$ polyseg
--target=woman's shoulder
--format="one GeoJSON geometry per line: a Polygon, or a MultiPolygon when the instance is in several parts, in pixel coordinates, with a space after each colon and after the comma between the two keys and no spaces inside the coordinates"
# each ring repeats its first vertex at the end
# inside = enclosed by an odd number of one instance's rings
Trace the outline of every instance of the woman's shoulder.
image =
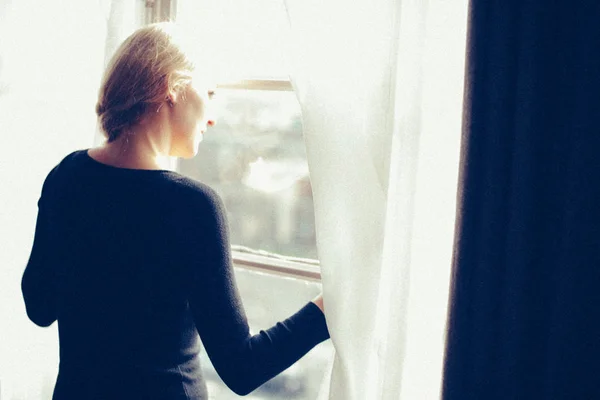
{"type": "Polygon", "coordinates": [[[63,166],[74,162],[78,162],[82,160],[86,154],[88,149],[79,149],[73,151],[69,153],[61,159],[57,165],[57,167],[63,166]]]}
{"type": "Polygon", "coordinates": [[[87,149],[80,149],[71,152],[62,158],[52,169],[48,175],[49,178],[54,175],[58,175],[62,172],[72,169],[80,169],[80,165],[86,155],[87,149]]]}
{"type": "Polygon", "coordinates": [[[174,172],[165,176],[177,187],[177,191],[183,196],[188,198],[198,205],[207,206],[218,211],[224,209],[223,202],[217,191],[209,185],[176,172],[174,172]]]}
{"type": "Polygon", "coordinates": [[[63,157],[58,163],[54,165],[52,169],[47,174],[44,181],[44,187],[46,187],[56,183],[61,180],[61,176],[62,178],[68,170],[72,170],[76,159],[80,158],[84,150],[76,150],[63,157]]]}

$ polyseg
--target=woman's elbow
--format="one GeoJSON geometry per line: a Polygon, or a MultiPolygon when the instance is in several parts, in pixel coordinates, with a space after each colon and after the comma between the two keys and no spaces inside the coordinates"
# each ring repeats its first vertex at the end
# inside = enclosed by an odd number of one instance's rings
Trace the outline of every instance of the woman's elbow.
{"type": "Polygon", "coordinates": [[[26,275],[24,275],[21,284],[22,293],[27,315],[32,322],[41,327],[48,327],[57,319],[53,304],[52,297],[48,296],[48,293],[40,292],[39,287],[32,286],[31,281],[26,279],[26,275]]]}
{"type": "Polygon", "coordinates": [[[38,326],[43,327],[48,327],[53,324],[56,320],[56,316],[51,316],[46,313],[31,310],[31,307],[26,307],[28,317],[32,322],[38,326]]]}
{"type": "Polygon", "coordinates": [[[255,390],[255,388],[253,389],[246,387],[240,387],[234,388],[230,386],[228,386],[233,392],[239,396],[245,396],[249,394],[253,391],[255,390]]]}
{"type": "Polygon", "coordinates": [[[36,299],[35,297],[27,296],[24,290],[23,295],[26,312],[29,319],[35,324],[41,327],[47,327],[51,325],[56,319],[56,314],[53,310],[48,301],[49,300],[44,301],[43,299],[36,299]]]}
{"type": "Polygon", "coordinates": [[[240,396],[245,396],[257,389],[259,385],[253,385],[252,382],[243,375],[239,375],[233,374],[230,375],[226,374],[222,374],[221,377],[226,386],[236,394],[240,396]]]}
{"type": "Polygon", "coordinates": [[[248,365],[244,365],[240,360],[236,360],[225,365],[215,365],[214,361],[213,364],[217,373],[225,385],[236,394],[240,396],[246,396],[258,388],[262,383],[259,378],[255,376],[253,368],[248,365]]]}

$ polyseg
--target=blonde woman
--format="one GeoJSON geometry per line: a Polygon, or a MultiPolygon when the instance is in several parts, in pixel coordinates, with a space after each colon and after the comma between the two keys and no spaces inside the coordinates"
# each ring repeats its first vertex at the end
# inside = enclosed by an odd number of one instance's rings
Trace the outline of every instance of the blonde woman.
{"type": "Polygon", "coordinates": [[[329,338],[320,295],[286,320],[255,335],[250,334],[245,312],[234,280],[227,223],[221,199],[211,188],[167,169],[164,163],[171,157],[193,157],[207,128],[215,123],[209,111],[213,88],[194,75],[194,66],[173,32],[173,24],[153,24],[136,31],[119,47],[105,73],[96,109],[107,142],[102,146],[70,153],[49,173],[42,188],[33,248],[22,279],[22,290],[29,318],[40,327],[59,321],[60,365],[53,399],[208,399],[199,363],[200,338],[219,376],[236,394],[245,395],[286,369],[319,343],[329,338]]]}

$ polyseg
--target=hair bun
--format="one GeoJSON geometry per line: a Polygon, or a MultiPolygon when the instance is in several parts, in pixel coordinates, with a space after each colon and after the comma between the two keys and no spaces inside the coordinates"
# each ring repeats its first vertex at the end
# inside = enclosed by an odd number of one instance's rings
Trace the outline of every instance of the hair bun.
{"type": "Polygon", "coordinates": [[[147,105],[142,102],[134,104],[128,108],[122,108],[114,107],[105,110],[99,115],[102,127],[109,137],[111,141],[115,139],[125,130],[138,122],[146,111],[147,105]]]}

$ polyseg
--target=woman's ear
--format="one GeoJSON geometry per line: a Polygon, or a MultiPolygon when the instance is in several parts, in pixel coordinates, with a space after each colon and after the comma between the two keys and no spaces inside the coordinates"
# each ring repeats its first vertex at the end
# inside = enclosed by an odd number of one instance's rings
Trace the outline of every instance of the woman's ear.
{"type": "Polygon", "coordinates": [[[167,94],[166,100],[169,105],[170,106],[172,107],[177,101],[178,97],[177,92],[173,90],[169,90],[167,94]]]}

